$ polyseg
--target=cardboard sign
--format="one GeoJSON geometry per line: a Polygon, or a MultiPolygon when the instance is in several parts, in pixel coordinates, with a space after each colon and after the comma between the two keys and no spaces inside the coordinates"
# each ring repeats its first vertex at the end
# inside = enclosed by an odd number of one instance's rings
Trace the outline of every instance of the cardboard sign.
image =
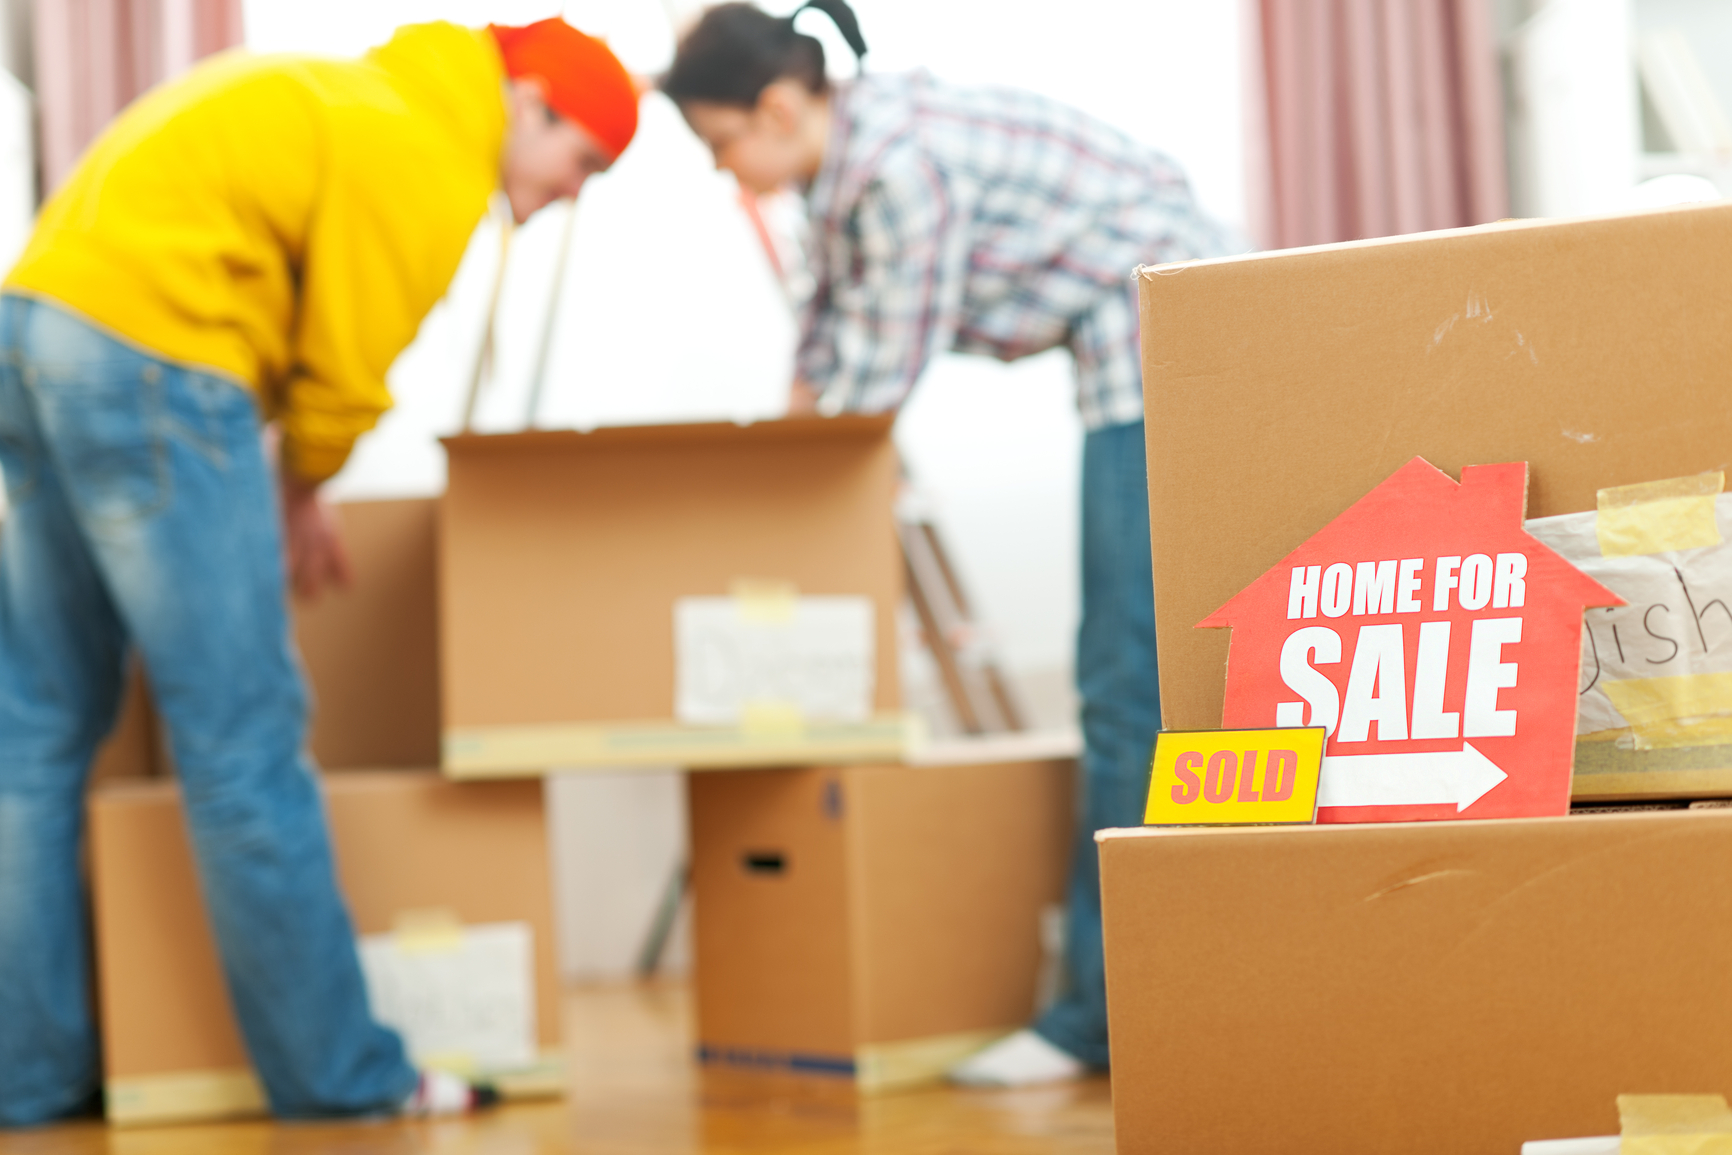
{"type": "Polygon", "coordinates": [[[1292,729],[1193,731],[1163,731],[1157,736],[1144,822],[1148,825],[1303,824],[1314,820],[1325,733],[1321,726],[1292,729]]]}
{"type": "Polygon", "coordinates": [[[1568,811],[1584,608],[1622,604],[1620,598],[1523,530],[1527,475],[1525,462],[1466,467],[1460,483],[1416,457],[1204,621],[1200,628],[1232,627],[1223,724],[1229,727],[1311,725],[1328,731],[1318,802],[1318,822],[1559,815],[1568,811]]]}

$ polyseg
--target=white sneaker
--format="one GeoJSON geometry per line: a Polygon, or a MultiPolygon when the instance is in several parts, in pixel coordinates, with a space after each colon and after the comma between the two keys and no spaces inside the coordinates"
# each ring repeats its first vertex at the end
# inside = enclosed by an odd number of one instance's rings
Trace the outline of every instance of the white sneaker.
{"type": "Polygon", "coordinates": [[[462,1077],[440,1070],[422,1070],[416,1089],[403,1102],[398,1111],[399,1116],[407,1118],[429,1118],[465,1115],[493,1106],[498,1102],[498,1092],[489,1084],[472,1084],[462,1077]]]}
{"type": "Polygon", "coordinates": [[[1022,1029],[977,1053],[951,1069],[947,1075],[952,1082],[971,1087],[1010,1088],[1076,1080],[1088,1073],[1085,1064],[1029,1029],[1022,1029]]]}

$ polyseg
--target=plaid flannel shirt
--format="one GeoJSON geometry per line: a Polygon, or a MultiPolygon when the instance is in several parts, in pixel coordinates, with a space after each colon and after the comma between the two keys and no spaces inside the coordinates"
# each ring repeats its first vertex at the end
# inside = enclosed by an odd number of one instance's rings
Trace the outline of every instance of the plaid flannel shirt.
{"type": "Polygon", "coordinates": [[[833,122],[823,165],[807,191],[807,262],[814,281],[804,308],[798,372],[820,392],[822,412],[881,411],[899,406],[934,355],[950,349],[1010,360],[1066,344],[1076,357],[1079,407],[1087,429],[1138,421],[1143,415],[1133,267],[1221,254],[1229,235],[1197,208],[1183,172],[1172,160],[1090,117],[1044,97],[1009,89],[952,87],[917,72],[865,76],[833,93],[833,122]]]}

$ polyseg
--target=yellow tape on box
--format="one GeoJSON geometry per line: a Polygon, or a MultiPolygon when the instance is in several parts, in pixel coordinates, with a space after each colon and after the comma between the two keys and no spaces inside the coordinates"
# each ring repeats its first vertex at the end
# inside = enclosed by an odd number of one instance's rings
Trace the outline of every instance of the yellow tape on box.
{"type": "Polygon", "coordinates": [[[1609,558],[1652,554],[1717,545],[1722,541],[1715,515],[1715,498],[1723,489],[1724,473],[1716,472],[1597,490],[1596,534],[1602,556],[1609,558]]]}

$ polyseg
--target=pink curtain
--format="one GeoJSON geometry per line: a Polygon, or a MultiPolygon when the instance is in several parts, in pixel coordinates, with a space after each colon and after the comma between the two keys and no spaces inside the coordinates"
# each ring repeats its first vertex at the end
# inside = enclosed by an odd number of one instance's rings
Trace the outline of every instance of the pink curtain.
{"type": "Polygon", "coordinates": [[[44,191],[52,191],[69,172],[82,151],[123,107],[151,86],[182,71],[202,57],[242,42],[241,0],[36,0],[34,7],[36,89],[40,113],[42,176],[44,191]]]}
{"type": "Polygon", "coordinates": [[[1268,247],[1289,247],[1452,227],[1495,220],[1508,214],[1501,96],[1490,0],[1246,0],[1252,84],[1250,115],[1253,226],[1268,247]]]}

